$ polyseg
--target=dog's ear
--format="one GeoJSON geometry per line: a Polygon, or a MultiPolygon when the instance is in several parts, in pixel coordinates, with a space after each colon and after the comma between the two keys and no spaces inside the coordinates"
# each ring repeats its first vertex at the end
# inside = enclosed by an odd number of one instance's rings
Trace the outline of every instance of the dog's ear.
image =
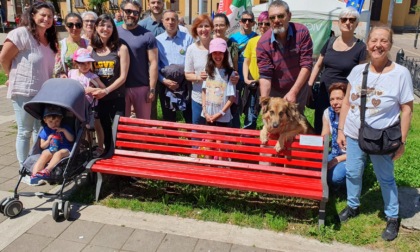
{"type": "Polygon", "coordinates": [[[298,120],[300,116],[300,112],[298,110],[298,105],[297,103],[287,102],[287,106],[286,113],[289,119],[292,120],[298,120]]]}
{"type": "Polygon", "coordinates": [[[262,108],[261,111],[262,111],[261,113],[263,114],[267,112],[268,110],[268,105],[270,101],[270,97],[260,97],[260,104],[262,108]]]}

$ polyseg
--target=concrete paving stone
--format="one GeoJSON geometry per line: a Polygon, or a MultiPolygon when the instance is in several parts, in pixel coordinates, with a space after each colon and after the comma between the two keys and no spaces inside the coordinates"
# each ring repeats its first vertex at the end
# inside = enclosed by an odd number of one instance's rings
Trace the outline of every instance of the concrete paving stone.
{"type": "Polygon", "coordinates": [[[0,177],[5,178],[11,179],[12,178],[19,176],[19,172],[18,168],[9,165],[7,166],[2,166],[4,167],[0,169],[0,177]]]}
{"type": "Polygon", "coordinates": [[[123,250],[132,251],[139,251],[140,247],[142,252],[152,252],[156,251],[159,246],[163,240],[166,234],[165,233],[149,231],[136,229],[128,239],[125,243],[122,248],[123,250]]]}
{"type": "Polygon", "coordinates": [[[246,246],[235,244],[233,244],[231,248],[231,252],[266,252],[266,249],[264,249],[253,247],[246,246]]]}
{"type": "Polygon", "coordinates": [[[222,242],[214,241],[202,239],[199,239],[196,246],[194,250],[194,252],[229,252],[232,246],[233,245],[228,243],[222,242]]]}
{"type": "Polygon", "coordinates": [[[53,241],[53,238],[43,236],[34,234],[23,234],[6,247],[3,251],[4,252],[36,252],[41,251],[46,247],[53,241]]]}
{"type": "MultiPolygon", "coordinates": [[[[84,252],[112,252],[119,251],[112,248],[99,246],[89,244],[81,251],[84,252]]],[[[138,251],[140,251],[139,249],[138,251]]]]}
{"type": "Polygon", "coordinates": [[[57,222],[53,220],[51,215],[47,215],[26,232],[29,234],[38,234],[44,236],[53,238],[57,238],[63,231],[69,227],[72,222],[63,220],[64,221],[58,222],[57,222]]]}
{"type": "Polygon", "coordinates": [[[121,249],[124,244],[128,239],[134,231],[134,229],[132,228],[118,226],[112,225],[104,225],[102,228],[92,240],[89,244],[100,246],[109,247],[115,249],[121,249]],[[111,236],[109,235],[112,234],[111,236]]]}
{"type": "Polygon", "coordinates": [[[6,180],[3,184],[2,182],[0,185],[0,190],[2,191],[13,192],[14,189],[17,183],[17,180],[11,179],[6,180]]]}
{"type": "Polygon", "coordinates": [[[3,163],[1,164],[8,166],[6,165],[10,165],[16,162],[16,156],[13,152],[13,154],[5,155],[1,155],[0,158],[0,163],[3,163]]]}
{"type": "Polygon", "coordinates": [[[167,234],[158,249],[157,252],[190,252],[194,251],[194,249],[198,241],[198,239],[189,237],[181,236],[177,235],[167,234]]]}
{"type": "MultiPolygon", "coordinates": [[[[7,217],[2,214],[0,214],[0,223],[8,219],[8,217],[7,217]]],[[[1,198],[0,200],[2,200],[1,198]]]]}
{"type": "Polygon", "coordinates": [[[72,241],[80,243],[85,243],[85,244],[89,243],[104,225],[100,223],[88,221],[81,220],[77,220],[70,225],[58,238],[70,241],[72,241]]]}
{"type": "Polygon", "coordinates": [[[64,240],[60,239],[56,239],[46,247],[43,251],[44,252],[58,252],[56,251],[65,252],[75,252],[82,251],[86,244],[77,242],[64,240]]]}

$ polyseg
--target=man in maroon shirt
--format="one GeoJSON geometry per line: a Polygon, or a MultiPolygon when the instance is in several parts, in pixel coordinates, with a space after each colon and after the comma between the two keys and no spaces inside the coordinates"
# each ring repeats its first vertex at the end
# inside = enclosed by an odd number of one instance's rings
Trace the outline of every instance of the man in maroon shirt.
{"type": "Polygon", "coordinates": [[[299,103],[299,111],[303,114],[306,102],[308,89],[307,83],[312,69],[312,60],[313,46],[309,31],[304,25],[290,22],[292,15],[286,2],[279,0],[275,0],[269,6],[268,11],[271,29],[264,34],[258,42],[257,51],[257,60],[260,73],[260,87],[261,97],[281,97],[290,102],[294,102],[299,103]]]}

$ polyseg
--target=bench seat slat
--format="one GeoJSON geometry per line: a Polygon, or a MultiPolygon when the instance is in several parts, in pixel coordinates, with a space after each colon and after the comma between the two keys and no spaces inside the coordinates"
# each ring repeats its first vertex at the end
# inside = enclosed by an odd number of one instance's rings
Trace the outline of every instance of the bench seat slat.
{"type": "Polygon", "coordinates": [[[222,177],[234,180],[242,180],[244,181],[264,183],[276,185],[282,187],[286,186],[291,188],[298,186],[310,190],[323,189],[319,178],[301,177],[292,176],[269,173],[263,173],[255,171],[243,170],[237,170],[222,168],[217,168],[206,166],[201,166],[186,164],[154,161],[156,160],[139,159],[135,164],[125,162],[118,157],[110,161],[106,161],[97,163],[96,167],[93,171],[100,171],[101,167],[104,169],[107,167],[112,167],[119,171],[123,171],[128,168],[134,170],[136,169],[141,170],[145,169],[156,170],[163,170],[170,171],[173,173],[190,173],[198,176],[209,177],[215,176],[216,177],[222,177]]]}

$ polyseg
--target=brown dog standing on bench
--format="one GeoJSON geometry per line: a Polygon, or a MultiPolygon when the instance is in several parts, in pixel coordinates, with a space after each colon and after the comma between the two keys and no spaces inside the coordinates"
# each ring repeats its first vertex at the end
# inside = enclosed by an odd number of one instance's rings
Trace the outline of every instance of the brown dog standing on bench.
{"type": "Polygon", "coordinates": [[[262,107],[262,117],[264,125],[260,133],[260,139],[262,144],[267,144],[270,135],[278,135],[278,141],[274,149],[278,152],[283,149],[286,141],[291,141],[297,134],[313,134],[314,130],[307,120],[306,117],[299,113],[297,104],[289,102],[279,97],[260,97],[260,103],[262,107]]]}

